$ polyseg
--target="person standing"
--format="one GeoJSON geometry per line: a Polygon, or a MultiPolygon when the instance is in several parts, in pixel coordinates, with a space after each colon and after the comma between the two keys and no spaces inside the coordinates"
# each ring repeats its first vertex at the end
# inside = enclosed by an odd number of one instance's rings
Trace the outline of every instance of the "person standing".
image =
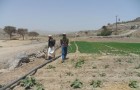
{"type": "Polygon", "coordinates": [[[48,38],[48,60],[52,60],[50,59],[55,58],[55,39],[53,39],[52,35],[49,35],[48,38]]]}
{"type": "Polygon", "coordinates": [[[62,50],[62,64],[66,58],[68,49],[69,40],[64,32],[62,35],[62,39],[60,41],[61,46],[62,50]]]}

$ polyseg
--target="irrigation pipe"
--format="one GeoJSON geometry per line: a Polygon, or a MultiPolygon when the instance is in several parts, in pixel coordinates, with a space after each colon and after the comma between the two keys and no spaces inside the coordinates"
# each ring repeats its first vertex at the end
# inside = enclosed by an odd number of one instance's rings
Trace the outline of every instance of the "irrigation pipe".
{"type": "Polygon", "coordinates": [[[20,80],[24,78],[28,75],[40,68],[41,68],[47,64],[48,64],[54,61],[60,57],[62,56],[60,55],[55,58],[45,62],[45,63],[42,64],[29,71],[28,73],[17,79],[12,82],[1,88],[0,89],[1,90],[6,90],[6,89],[14,84],[20,80]]]}

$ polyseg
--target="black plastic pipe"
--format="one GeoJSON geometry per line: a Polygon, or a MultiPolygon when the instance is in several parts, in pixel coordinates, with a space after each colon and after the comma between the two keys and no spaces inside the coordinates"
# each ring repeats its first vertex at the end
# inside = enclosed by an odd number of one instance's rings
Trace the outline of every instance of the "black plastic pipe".
{"type": "Polygon", "coordinates": [[[1,88],[0,89],[1,90],[5,90],[9,87],[16,83],[27,76],[28,75],[40,68],[46,65],[47,64],[48,64],[54,61],[60,57],[62,56],[60,55],[56,57],[55,58],[45,62],[45,63],[42,64],[29,71],[28,73],[17,79],[12,82],[1,88]]]}

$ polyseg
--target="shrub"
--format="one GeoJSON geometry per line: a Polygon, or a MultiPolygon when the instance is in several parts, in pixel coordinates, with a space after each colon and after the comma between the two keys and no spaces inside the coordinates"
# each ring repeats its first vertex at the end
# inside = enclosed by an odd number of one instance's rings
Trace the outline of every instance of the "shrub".
{"type": "Polygon", "coordinates": [[[92,84],[93,88],[101,87],[102,81],[98,80],[97,81],[93,80],[92,80],[90,84],[91,86],[92,84]]]}
{"type": "Polygon", "coordinates": [[[140,65],[136,67],[134,68],[136,69],[140,69],[140,65]]]}
{"type": "Polygon", "coordinates": [[[116,61],[117,62],[122,62],[122,60],[118,58],[116,61]]]}
{"type": "Polygon", "coordinates": [[[38,83],[36,86],[36,90],[45,90],[43,86],[43,85],[38,83]]]}
{"type": "Polygon", "coordinates": [[[105,77],[106,75],[106,73],[101,73],[100,75],[101,77],[105,77]]]}
{"type": "Polygon", "coordinates": [[[106,28],[108,27],[104,26],[101,28],[103,29],[100,34],[97,34],[103,36],[108,36],[112,34],[112,31],[106,28]]]}
{"type": "Polygon", "coordinates": [[[46,68],[48,69],[52,69],[57,68],[55,66],[51,65],[50,65],[46,68]]]}
{"type": "Polygon", "coordinates": [[[75,68],[83,67],[81,66],[85,63],[83,59],[82,61],[81,58],[77,63],[76,61],[75,68]]]}
{"type": "Polygon", "coordinates": [[[74,75],[70,72],[66,72],[66,75],[68,76],[72,76],[74,75]]]}
{"type": "Polygon", "coordinates": [[[4,87],[2,86],[4,85],[0,85],[0,88],[4,87]]]}
{"type": "Polygon", "coordinates": [[[97,69],[97,67],[95,66],[93,66],[92,69],[97,69]]]}
{"type": "Polygon", "coordinates": [[[75,88],[73,89],[80,88],[84,85],[83,84],[82,82],[80,82],[77,78],[71,85],[71,87],[75,88]]]}
{"type": "Polygon", "coordinates": [[[110,67],[109,66],[109,65],[105,65],[105,69],[110,67]]]}
{"type": "Polygon", "coordinates": [[[140,77],[140,73],[137,73],[137,76],[140,77]]]}
{"type": "Polygon", "coordinates": [[[128,60],[127,63],[133,63],[133,61],[132,60],[128,60]]]}
{"type": "Polygon", "coordinates": [[[129,87],[134,88],[138,88],[138,82],[136,81],[130,81],[129,86],[129,87]]]}

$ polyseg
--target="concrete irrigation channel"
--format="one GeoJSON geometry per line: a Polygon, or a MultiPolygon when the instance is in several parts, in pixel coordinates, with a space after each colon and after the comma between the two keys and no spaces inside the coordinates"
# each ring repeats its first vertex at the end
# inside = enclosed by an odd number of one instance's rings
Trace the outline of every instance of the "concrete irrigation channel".
{"type": "Polygon", "coordinates": [[[4,86],[5,87],[0,88],[0,90],[5,90],[18,82],[22,79],[31,74],[35,72],[40,68],[41,68],[47,64],[48,64],[56,60],[60,57],[62,56],[60,55],[59,55],[53,59],[50,60],[45,62],[42,64],[36,67],[31,70],[26,74],[15,80],[11,82],[4,86]]]}

